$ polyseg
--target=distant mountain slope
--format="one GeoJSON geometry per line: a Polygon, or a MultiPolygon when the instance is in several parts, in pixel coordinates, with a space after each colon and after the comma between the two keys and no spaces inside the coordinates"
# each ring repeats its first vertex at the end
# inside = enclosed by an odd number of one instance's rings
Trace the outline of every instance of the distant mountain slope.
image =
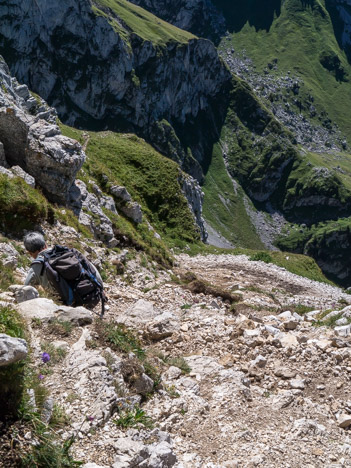
{"type": "MultiPolygon", "coordinates": [[[[324,121],[330,118],[332,122],[337,124],[344,134],[351,140],[351,131],[349,123],[350,117],[349,111],[351,103],[351,68],[344,50],[340,48],[334,29],[335,19],[330,14],[332,2],[323,0],[312,0],[308,1],[294,0],[285,0],[279,9],[275,9],[275,16],[268,28],[258,27],[258,24],[248,19],[247,23],[242,25],[240,30],[234,30],[232,37],[232,47],[238,52],[245,50],[248,58],[252,60],[258,72],[280,76],[289,71],[292,78],[300,81],[295,98],[290,100],[292,105],[297,104],[304,113],[309,117],[311,106],[316,109],[315,121],[321,124],[329,124],[324,121]]],[[[232,16],[235,17],[235,7],[233,6],[232,16]]]]}
{"type": "Polygon", "coordinates": [[[47,2],[43,0],[14,0],[9,5],[0,4],[0,51],[7,61],[13,74],[57,108],[60,118],[68,124],[98,130],[107,129],[137,133],[153,143],[158,150],[177,161],[190,173],[201,180],[202,174],[200,165],[210,157],[213,141],[217,139],[225,114],[227,93],[230,86],[230,74],[219,58],[215,47],[208,41],[199,39],[157,18],[150,13],[124,0],[71,0],[47,2]]]}

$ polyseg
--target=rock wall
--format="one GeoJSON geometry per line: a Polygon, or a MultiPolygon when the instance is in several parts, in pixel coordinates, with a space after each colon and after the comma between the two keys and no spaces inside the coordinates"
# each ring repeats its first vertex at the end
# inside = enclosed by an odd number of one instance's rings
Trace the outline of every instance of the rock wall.
{"type": "Polygon", "coordinates": [[[182,172],[180,172],[179,181],[183,192],[188,202],[190,208],[194,216],[195,221],[199,228],[201,236],[201,240],[205,242],[207,240],[208,234],[205,227],[204,222],[202,215],[202,210],[204,194],[200,186],[196,180],[182,172]]]}
{"type": "Polygon", "coordinates": [[[0,56],[0,156],[1,172],[10,176],[18,175],[24,178],[30,185],[34,186],[36,182],[43,190],[51,201],[65,203],[76,174],[81,167],[85,159],[85,155],[79,143],[62,135],[56,123],[56,111],[49,108],[40,98],[36,99],[29,92],[27,86],[19,84],[15,79],[11,78],[9,68],[0,56]],[[12,168],[12,172],[5,168],[12,168]]]}
{"type": "Polygon", "coordinates": [[[206,37],[215,43],[219,42],[219,39],[225,34],[226,28],[225,20],[223,16],[214,6],[210,0],[130,0],[136,4],[158,16],[168,22],[180,28],[191,32],[200,37],[206,37]]]}
{"type": "Polygon", "coordinates": [[[327,0],[326,3],[327,8],[332,10],[338,18],[334,16],[334,25],[336,25],[336,21],[338,21],[340,30],[339,39],[342,46],[350,51],[351,45],[351,13],[350,9],[351,5],[351,0],[327,0]]]}
{"type": "MultiPolygon", "coordinates": [[[[222,124],[227,104],[227,93],[231,85],[231,75],[219,57],[213,44],[206,40],[191,39],[182,43],[172,41],[165,45],[155,44],[130,31],[117,16],[106,9],[106,16],[99,16],[95,14],[90,0],[67,0],[47,2],[43,0],[11,0],[5,4],[0,4],[0,49],[17,79],[24,82],[57,109],[60,118],[68,124],[90,128],[132,131],[151,141],[157,137],[150,134],[153,124],[164,119],[172,125],[183,147],[190,148],[194,158],[201,163],[211,154],[213,140],[218,139],[218,132],[222,124]]],[[[172,147],[166,155],[172,157],[172,147]]]]}

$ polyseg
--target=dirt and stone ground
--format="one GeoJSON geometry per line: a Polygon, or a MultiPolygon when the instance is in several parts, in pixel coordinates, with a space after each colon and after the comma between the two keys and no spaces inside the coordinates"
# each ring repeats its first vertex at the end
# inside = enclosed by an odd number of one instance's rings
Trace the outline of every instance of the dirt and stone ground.
{"type": "MultiPolygon", "coordinates": [[[[85,468],[108,467],[118,468],[131,467],[219,468],[224,467],[327,467],[334,468],[351,466],[351,389],[351,343],[350,336],[351,296],[337,288],[296,276],[274,265],[250,261],[246,256],[214,255],[193,257],[179,255],[174,271],[161,271],[137,257],[126,262],[124,275],[116,276],[107,285],[110,302],[104,321],[122,323],[135,330],[156,367],[163,377],[155,393],[143,373],[137,386],[128,385],[123,370],[126,361],[135,359],[112,350],[98,340],[95,315],[90,324],[75,327],[65,337],[63,331],[54,330],[45,320],[32,322],[32,348],[45,384],[54,402],[67,416],[65,423],[58,431],[64,439],[73,434],[77,437],[73,449],[76,458],[85,461],[85,468]],[[214,285],[235,293],[239,301],[231,307],[219,297],[194,293],[177,279],[190,272],[214,285]],[[130,408],[137,404],[152,421],[155,427],[122,429],[115,424],[123,408],[130,408]],[[48,343],[66,350],[64,359],[50,365],[40,363],[41,354],[48,343]],[[317,319],[334,311],[338,321],[331,326],[324,326],[317,319]]],[[[34,314],[36,306],[41,299],[35,299],[32,305],[34,314]]],[[[101,258],[106,254],[96,249],[101,258]]]]}

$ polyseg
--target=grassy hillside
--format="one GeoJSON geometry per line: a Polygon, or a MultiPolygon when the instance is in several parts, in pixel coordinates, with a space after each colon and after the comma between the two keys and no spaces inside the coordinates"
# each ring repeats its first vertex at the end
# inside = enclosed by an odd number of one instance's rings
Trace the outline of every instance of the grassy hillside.
{"type": "MultiPolygon", "coordinates": [[[[112,185],[122,185],[126,187],[133,199],[141,204],[144,213],[155,229],[159,232],[169,245],[183,245],[188,242],[198,242],[199,234],[186,200],[178,184],[179,167],[176,163],[161,155],[142,139],[132,134],[121,134],[110,132],[90,133],[83,136],[83,132],[65,126],[61,126],[63,133],[83,143],[89,134],[86,151],[87,160],[78,176],[88,183],[90,176],[97,180],[102,188],[108,193],[108,187],[112,185]],[[108,184],[104,178],[105,174],[108,178],[108,184]]],[[[130,225],[130,229],[142,231],[145,227],[143,222],[141,226],[134,226],[130,225]]],[[[116,219],[117,223],[124,221],[116,219]]]]}
{"type": "MultiPolygon", "coordinates": [[[[344,134],[351,140],[351,129],[349,123],[349,110],[351,103],[351,87],[349,81],[351,77],[351,67],[344,52],[340,48],[334,32],[332,21],[324,0],[287,0],[281,4],[281,10],[275,10],[275,14],[271,24],[267,29],[260,27],[248,17],[246,23],[241,26],[240,30],[233,32],[231,43],[225,39],[222,43],[222,47],[233,47],[237,50],[245,49],[248,56],[253,59],[258,71],[263,72],[267,65],[277,59],[278,75],[290,71],[293,76],[300,77],[304,83],[302,92],[312,95],[319,119],[325,119],[325,115],[320,115],[323,111],[327,112],[330,118],[337,123],[344,134]]],[[[231,14],[235,17],[234,4],[231,14]]]]}
{"type": "Polygon", "coordinates": [[[264,248],[254,228],[246,211],[243,200],[243,191],[239,185],[235,188],[225,166],[222,155],[222,151],[219,145],[215,145],[211,163],[205,177],[203,188],[205,195],[204,199],[203,212],[204,218],[216,231],[233,244],[241,247],[255,249],[264,248]]]}
{"type": "Polygon", "coordinates": [[[112,24],[119,32],[123,31],[125,24],[128,32],[133,32],[144,40],[153,42],[154,44],[163,45],[172,42],[186,43],[195,36],[188,32],[182,30],[160,19],[149,12],[125,0],[94,0],[93,10],[95,14],[105,16],[107,12],[112,13],[110,20],[112,24]],[[112,18],[116,15],[123,23],[115,19],[112,18]]]}

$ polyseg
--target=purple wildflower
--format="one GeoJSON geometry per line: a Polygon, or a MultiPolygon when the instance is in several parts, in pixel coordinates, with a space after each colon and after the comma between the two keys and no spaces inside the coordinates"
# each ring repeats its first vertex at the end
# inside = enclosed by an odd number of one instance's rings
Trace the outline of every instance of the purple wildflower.
{"type": "Polygon", "coordinates": [[[93,416],[87,416],[87,420],[91,422],[95,419],[93,416]]]}
{"type": "Polygon", "coordinates": [[[42,359],[43,363],[46,363],[50,361],[50,357],[49,353],[44,352],[42,355],[42,359]]]}
{"type": "Polygon", "coordinates": [[[45,377],[41,374],[39,374],[38,377],[39,380],[43,380],[44,378],[45,377]]]}

